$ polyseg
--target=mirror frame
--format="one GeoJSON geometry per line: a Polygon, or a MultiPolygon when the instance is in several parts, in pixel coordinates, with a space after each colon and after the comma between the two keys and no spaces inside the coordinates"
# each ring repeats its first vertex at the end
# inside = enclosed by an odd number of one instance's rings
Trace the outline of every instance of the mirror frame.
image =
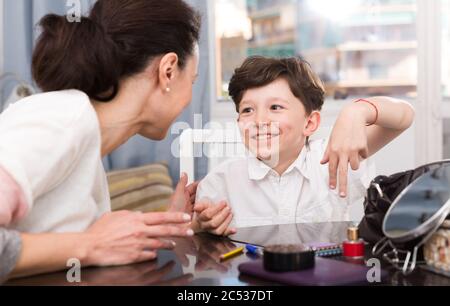
{"type": "MultiPolygon", "coordinates": [[[[437,224],[443,222],[450,212],[450,196],[447,201],[433,216],[423,223],[414,229],[400,235],[391,236],[387,233],[386,228],[386,224],[388,219],[392,212],[406,193],[408,193],[415,185],[424,175],[427,175],[431,172],[429,171],[420,176],[415,180],[400,193],[391,205],[386,214],[383,220],[382,228],[383,234],[393,242],[403,243],[411,241],[416,239],[422,236],[439,225],[437,224]]],[[[441,162],[432,163],[425,166],[430,166],[434,165],[441,164],[446,167],[450,167],[450,160],[439,161],[441,162]]]]}

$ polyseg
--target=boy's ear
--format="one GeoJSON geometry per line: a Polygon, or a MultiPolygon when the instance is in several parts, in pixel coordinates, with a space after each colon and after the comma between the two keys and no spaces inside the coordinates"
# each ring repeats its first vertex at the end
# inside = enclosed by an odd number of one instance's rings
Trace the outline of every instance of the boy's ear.
{"type": "Polygon", "coordinates": [[[309,137],[310,137],[319,129],[321,121],[321,116],[320,112],[316,111],[313,111],[306,120],[304,131],[304,136],[309,137]]]}

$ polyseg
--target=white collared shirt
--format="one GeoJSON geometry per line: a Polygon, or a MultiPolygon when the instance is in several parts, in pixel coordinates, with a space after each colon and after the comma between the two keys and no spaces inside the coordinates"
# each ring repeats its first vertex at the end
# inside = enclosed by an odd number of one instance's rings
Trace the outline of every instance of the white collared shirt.
{"type": "Polygon", "coordinates": [[[362,162],[358,171],[352,171],[349,167],[347,198],[341,198],[337,190],[330,190],[329,183],[328,165],[321,165],[320,162],[323,157],[327,144],[327,140],[315,140],[303,148],[298,158],[282,176],[254,157],[232,159],[222,164],[211,172],[200,184],[197,191],[197,201],[207,198],[216,203],[225,199],[231,207],[234,215],[232,226],[240,228],[245,227],[279,224],[308,223],[349,221],[349,206],[357,201],[362,201],[371,181],[375,175],[375,168],[370,159],[362,162]]]}

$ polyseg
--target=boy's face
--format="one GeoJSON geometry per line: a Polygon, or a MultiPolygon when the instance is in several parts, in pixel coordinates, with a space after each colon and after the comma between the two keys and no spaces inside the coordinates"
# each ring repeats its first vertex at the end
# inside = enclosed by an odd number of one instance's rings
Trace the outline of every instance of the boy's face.
{"type": "Polygon", "coordinates": [[[310,127],[308,130],[309,118],[302,103],[292,92],[286,79],[279,79],[264,87],[247,90],[244,95],[239,107],[239,125],[246,148],[260,159],[268,162],[270,166],[275,167],[287,159],[289,160],[297,157],[304,145],[306,137],[312,134],[310,127]]]}

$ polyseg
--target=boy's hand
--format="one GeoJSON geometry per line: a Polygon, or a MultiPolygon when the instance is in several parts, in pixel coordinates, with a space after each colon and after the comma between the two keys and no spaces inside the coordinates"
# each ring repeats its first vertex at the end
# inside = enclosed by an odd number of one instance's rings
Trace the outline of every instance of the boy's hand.
{"type": "Polygon", "coordinates": [[[229,228],[233,218],[233,215],[230,208],[227,203],[223,201],[216,205],[208,200],[203,200],[195,205],[194,210],[196,213],[196,215],[193,222],[195,231],[204,231],[215,235],[222,236],[228,236],[236,233],[236,229],[232,228],[229,228]]]}
{"type": "Polygon", "coordinates": [[[345,197],[347,194],[347,178],[348,162],[354,171],[360,167],[360,161],[366,159],[380,150],[400,135],[412,125],[415,115],[414,109],[408,102],[388,97],[371,97],[370,101],[362,99],[346,106],[340,114],[333,130],[327,150],[321,164],[329,163],[330,181],[330,187],[334,190],[337,186],[337,172],[339,172],[339,187],[341,196],[345,197]]]}
{"type": "Polygon", "coordinates": [[[352,104],[344,109],[339,116],[334,127],[323,159],[320,164],[329,164],[329,170],[330,188],[334,190],[339,187],[339,193],[342,198],[347,197],[347,184],[348,166],[350,162],[352,170],[359,170],[361,160],[369,158],[368,139],[366,125],[367,120],[366,118],[365,109],[361,108],[359,104],[352,104]],[[339,179],[339,186],[337,186],[338,177],[339,179]]]}

